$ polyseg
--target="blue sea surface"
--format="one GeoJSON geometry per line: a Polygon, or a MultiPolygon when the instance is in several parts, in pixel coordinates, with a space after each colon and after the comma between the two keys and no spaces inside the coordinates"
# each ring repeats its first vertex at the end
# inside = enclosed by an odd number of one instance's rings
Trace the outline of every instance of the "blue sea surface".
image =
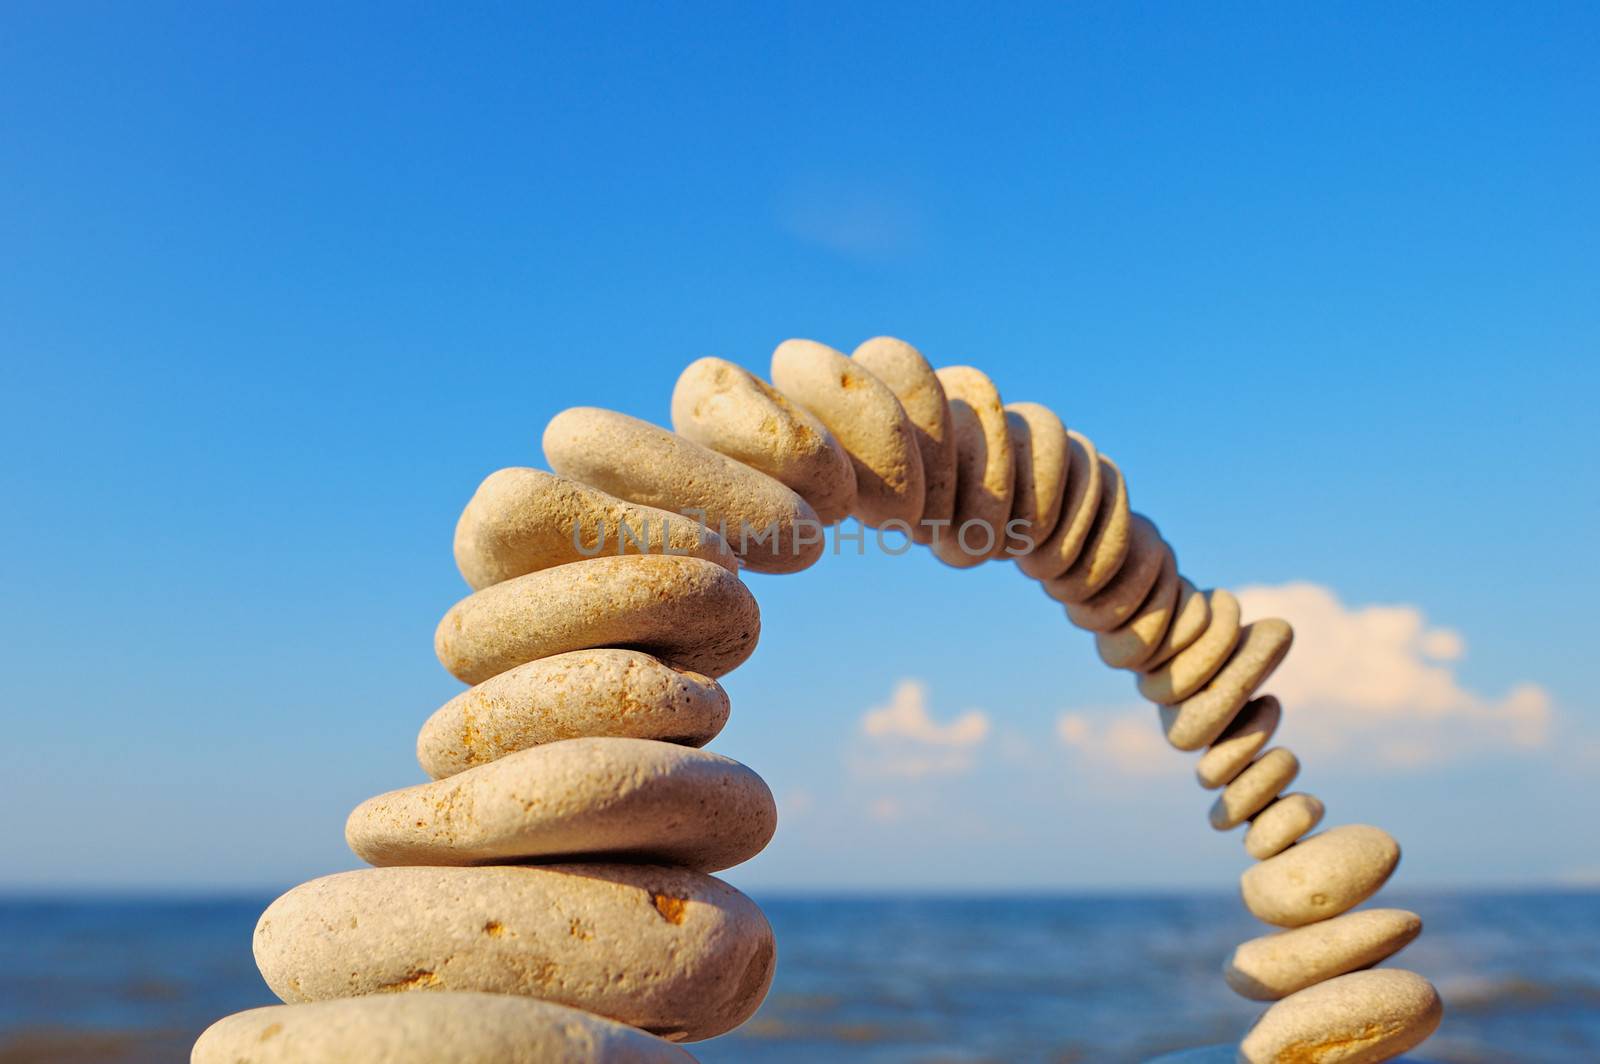
{"type": "MultiPolygon", "coordinates": [[[[779,967],[773,990],[757,1016],[731,1035],[689,1047],[706,1064],[809,1064],[822,1059],[888,1064],[947,1062],[1138,1062],[1171,1050],[1236,1040],[1262,1006],[1235,997],[1217,973],[1233,944],[1263,931],[1230,895],[1193,896],[909,897],[759,897],[779,937],[779,967]]],[[[249,949],[254,922],[270,898],[0,900],[0,1064],[150,1064],[183,1061],[197,1032],[222,1014],[274,1001],[255,970],[249,949]]],[[[1600,893],[1386,895],[1383,903],[1413,908],[1424,916],[1427,931],[1397,961],[1435,980],[1446,1000],[1445,1025],[1417,1055],[1440,1064],[1537,1064],[1600,1061],[1600,893]]]]}

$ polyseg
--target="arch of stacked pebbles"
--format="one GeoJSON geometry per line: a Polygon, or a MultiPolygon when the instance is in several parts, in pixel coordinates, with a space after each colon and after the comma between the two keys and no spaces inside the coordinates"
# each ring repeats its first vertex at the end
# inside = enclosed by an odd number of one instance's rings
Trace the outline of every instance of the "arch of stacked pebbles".
{"type": "Polygon", "coordinates": [[[439,660],[470,687],[438,710],[421,729],[417,756],[434,781],[371,798],[349,816],[347,841],[373,868],[324,877],[288,891],[260,917],[253,948],[263,977],[285,1003],[219,1020],[194,1047],[195,1064],[328,1060],[354,1063],[693,1060],[678,1044],[724,1034],[753,1014],[770,984],[776,953],[771,929],[753,902],[711,875],[761,851],[777,824],[772,794],[748,767],[701,749],[724,725],[730,705],[717,680],[753,653],[760,613],[738,572],[798,572],[822,554],[820,527],[853,515],[869,527],[905,529],[956,568],[1003,556],[1007,521],[1024,520],[1034,548],[1013,560],[1093,636],[1104,663],[1133,672],[1172,746],[1196,752],[1199,784],[1219,792],[1209,818],[1218,831],[1247,825],[1243,903],[1279,930],[1239,945],[1224,968],[1230,987],[1269,1006],[1239,1045],[1241,1061],[1369,1062],[1393,1058],[1431,1035],[1442,1012],[1434,987],[1410,971],[1373,968],[1419,934],[1419,917],[1397,909],[1354,909],[1383,886],[1399,862],[1398,844],[1378,827],[1346,825],[1308,836],[1325,812],[1317,797],[1288,791],[1300,764],[1286,747],[1268,747],[1283,710],[1262,688],[1291,647],[1291,626],[1275,617],[1245,622],[1234,595],[1190,582],[1152,520],[1131,510],[1122,470],[1038,403],[1004,404],[989,377],[969,366],[935,369],[908,343],[877,337],[848,356],[813,341],[787,340],[773,354],[770,383],[723,359],[703,358],[683,371],[671,401],[673,432],[601,408],[571,408],[551,420],[542,442],[552,473],[514,467],[489,475],[468,504],[455,532],[455,558],[473,592],[450,609],[436,631],[439,660]],[[778,531],[760,542],[725,531],[745,528],[778,531]]]}

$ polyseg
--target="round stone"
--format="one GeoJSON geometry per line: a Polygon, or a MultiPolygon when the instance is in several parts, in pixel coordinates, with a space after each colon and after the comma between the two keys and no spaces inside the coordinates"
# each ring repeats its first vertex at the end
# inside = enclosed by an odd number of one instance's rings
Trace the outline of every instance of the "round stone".
{"type": "Polygon", "coordinates": [[[1102,661],[1113,668],[1135,669],[1154,652],[1172,622],[1179,599],[1180,585],[1176,562],[1170,549],[1163,550],[1161,567],[1154,586],[1144,602],[1126,623],[1110,631],[1096,633],[1096,649],[1102,661]]]}
{"type": "Polygon", "coordinates": [[[836,439],[811,413],[797,406],[752,373],[722,358],[704,357],[690,364],[678,378],[671,400],[672,427],[680,435],[764,473],[795,491],[810,504],[823,524],[832,525],[848,515],[855,500],[855,476],[850,459],[836,439]]]}
{"type": "Polygon", "coordinates": [[[817,514],[799,494],[761,471],[648,422],[613,411],[580,406],[563,411],[550,421],[542,438],[546,459],[557,473],[634,503],[687,515],[703,521],[721,536],[746,567],[759,572],[788,573],[805,569],[821,556],[825,534],[817,514]]]}
{"type": "Polygon", "coordinates": [[[690,517],[621,500],[587,485],[543,471],[526,468],[506,468],[493,473],[482,482],[458,520],[453,548],[458,568],[469,585],[477,590],[526,573],[602,555],[647,554],[701,557],[734,571],[739,561],[718,534],[690,517]]]}
{"type": "Polygon", "coordinates": [[[1283,619],[1269,618],[1249,624],[1240,630],[1237,647],[1224,665],[1202,689],[1175,706],[1161,705],[1160,713],[1169,743],[1180,750],[1196,750],[1216,740],[1241,711],[1255,692],[1277,668],[1287,654],[1292,643],[1292,628],[1283,619]]]}
{"type": "Polygon", "coordinates": [[[1279,747],[1265,753],[1230,783],[1217,798],[1210,812],[1210,823],[1216,830],[1230,830],[1265,809],[1297,776],[1299,769],[1298,758],[1286,748],[1279,747]]]}
{"type": "Polygon", "coordinates": [[[192,1049],[191,1064],[304,1064],[321,1061],[342,1064],[612,1064],[693,1064],[694,1057],[675,1045],[619,1023],[572,1008],[523,997],[470,992],[453,992],[422,995],[386,995],[252,1009],[221,1019],[206,1030],[192,1049]]]}
{"type": "Polygon", "coordinates": [[[1015,559],[1019,567],[1030,578],[1043,581],[1059,577],[1071,567],[1080,555],[1094,523],[1101,499],[1101,467],[1098,453],[1087,436],[1068,430],[1069,456],[1067,477],[1060,514],[1052,531],[1032,551],[1015,559]]]}
{"type": "Polygon", "coordinates": [[[1015,481],[1014,462],[1006,413],[997,390],[986,374],[967,365],[941,368],[936,372],[947,398],[956,446],[956,492],[951,524],[932,537],[932,552],[947,564],[965,569],[1002,554],[1007,544],[1007,522],[1010,515],[1015,481]]]}
{"type": "Polygon", "coordinates": [[[1078,627],[1098,633],[1114,630],[1130,620],[1149,597],[1162,571],[1170,561],[1175,565],[1170,549],[1154,524],[1141,514],[1133,514],[1131,521],[1131,541],[1128,556],[1116,576],[1092,597],[1081,602],[1066,601],[1065,606],[1069,619],[1078,627]]]}
{"type": "Polygon", "coordinates": [[[1434,987],[1418,974],[1396,969],[1379,969],[1343,975],[1304,989],[1274,1004],[1262,1015],[1240,1045],[1239,1060],[1245,1064],[1282,1064],[1293,1061],[1313,1061],[1317,1064],[1379,1064],[1423,1043],[1437,1028],[1442,1016],[1442,1003],[1434,987]]]}
{"type": "MultiPolygon", "coordinates": [[[[1201,636],[1158,668],[1147,667],[1136,683],[1139,693],[1148,700],[1163,705],[1179,703],[1203,688],[1229,658],[1238,642],[1240,631],[1240,609],[1236,598],[1224,589],[1215,589],[1205,594],[1209,622],[1201,636]]],[[[1181,609],[1174,628],[1184,617],[1181,609]]]]}
{"type": "Polygon", "coordinates": [[[1254,817],[1244,840],[1247,853],[1257,860],[1264,860],[1280,853],[1318,825],[1326,812],[1323,803],[1314,796],[1304,793],[1293,793],[1280,797],[1254,817]]]}
{"type": "Polygon", "coordinates": [[[924,472],[925,494],[921,520],[913,525],[913,541],[924,544],[930,543],[932,527],[925,522],[950,520],[953,514],[956,484],[956,447],[947,400],[935,370],[917,349],[904,341],[888,337],[876,337],[858,346],[851,356],[894,393],[911,425],[924,472]]]}
{"type": "Polygon", "coordinates": [[[1011,514],[1006,528],[1026,537],[1026,541],[1008,537],[1006,554],[1016,557],[1029,553],[1049,536],[1060,516],[1070,462],[1071,448],[1066,428],[1059,417],[1041,404],[1029,402],[1007,403],[1005,410],[1015,474],[1011,514]]]}
{"type": "Polygon", "coordinates": [[[693,558],[630,556],[587,560],[527,574],[475,592],[449,609],[436,630],[435,647],[439,660],[453,675],[467,683],[478,683],[525,662],[576,650],[610,646],[635,647],[692,670],[716,677],[731,671],[753,652],[760,630],[759,611],[754,598],[736,575],[713,563],[693,558]]]}
{"type": "Polygon", "coordinates": [[[348,817],[345,839],[356,854],[372,865],[477,865],[527,859],[621,858],[679,865],[703,872],[717,871],[746,861],[764,848],[776,827],[776,807],[767,785],[750,768],[715,753],[647,739],[598,737],[570,739],[533,747],[442,780],[390,792],[364,801],[348,817]]]}
{"type": "Polygon", "coordinates": [[[434,713],[422,727],[417,742],[418,761],[431,777],[442,778],[540,744],[588,736],[611,736],[658,740],[699,747],[719,733],[729,716],[729,700],[723,688],[709,677],[673,666],[638,651],[604,648],[555,655],[511,668],[459,694],[434,713]]]}
{"type": "Polygon", "coordinates": [[[1241,877],[1241,894],[1248,909],[1262,921],[1284,927],[1298,927],[1344,913],[1372,896],[1389,879],[1400,859],[1400,847],[1390,835],[1379,828],[1363,825],[1350,825],[1330,829],[1297,843],[1278,855],[1250,866],[1241,877]]]}
{"type": "Polygon", "coordinates": [[[1281,719],[1281,704],[1275,696],[1264,695],[1249,701],[1196,764],[1196,775],[1202,787],[1212,789],[1224,786],[1240,773],[1269,741],[1281,719]]]}
{"type": "Polygon", "coordinates": [[[1419,935],[1423,924],[1417,915],[1401,909],[1371,909],[1352,912],[1300,928],[1262,936],[1239,945],[1224,966],[1226,982],[1240,995],[1254,1000],[1273,1001],[1340,975],[1372,966],[1397,953],[1419,935]]]}
{"type": "Polygon", "coordinates": [[[814,414],[843,446],[852,461],[856,477],[857,495],[853,513],[864,523],[875,528],[894,520],[914,527],[922,515],[926,486],[916,432],[895,394],[864,365],[823,344],[799,339],[783,341],[772,354],[771,381],[786,397],[814,414]]]}
{"type": "Polygon", "coordinates": [[[1126,483],[1117,466],[1102,453],[1099,457],[1101,472],[1101,495],[1094,524],[1076,560],[1065,573],[1044,583],[1047,593],[1056,600],[1065,603],[1081,602],[1091,597],[1108,584],[1121,568],[1129,552],[1132,530],[1126,483]]]}
{"type": "Polygon", "coordinates": [[[1137,667],[1139,672],[1152,672],[1164,665],[1177,654],[1195,643],[1209,627],[1211,617],[1208,595],[1199,591],[1194,585],[1180,574],[1177,600],[1172,621],[1154,650],[1137,667]]]}
{"type": "Polygon", "coordinates": [[[676,1041],[700,1040],[729,1031],[754,1013],[771,981],[775,953],[771,928],[752,901],[717,879],[679,868],[632,864],[467,867],[406,867],[367,869],[324,877],[296,887],[272,903],[256,925],[255,959],[268,985],[284,1002],[295,1003],[399,992],[478,991],[525,996],[580,1008],[676,1041]]]}

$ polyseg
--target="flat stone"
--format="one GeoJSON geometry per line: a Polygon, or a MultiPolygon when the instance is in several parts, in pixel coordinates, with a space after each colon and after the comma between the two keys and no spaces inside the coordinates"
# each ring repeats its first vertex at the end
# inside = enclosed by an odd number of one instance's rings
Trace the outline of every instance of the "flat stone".
{"type": "Polygon", "coordinates": [[[535,572],[479,590],[451,607],[436,629],[435,648],[440,661],[453,675],[467,683],[478,683],[523,663],[577,650],[611,646],[639,649],[713,678],[731,671],[753,652],[760,630],[759,611],[754,598],[735,574],[702,559],[653,556],[596,558],[535,572]]]}
{"type": "Polygon", "coordinates": [[[1279,747],[1268,751],[1248,767],[1222,791],[1214,803],[1208,819],[1216,830],[1230,830],[1265,809],[1297,776],[1299,769],[1298,758],[1286,748],[1279,747]]]}
{"type": "Polygon", "coordinates": [[[1195,643],[1210,626],[1210,612],[1209,597],[1180,574],[1178,595],[1173,620],[1150,655],[1137,666],[1139,672],[1152,672],[1164,665],[1177,654],[1195,643]]]}
{"type": "Polygon", "coordinates": [[[1423,924],[1416,914],[1400,909],[1358,910],[1304,927],[1258,937],[1238,946],[1223,967],[1227,982],[1238,994],[1254,1000],[1273,1001],[1340,975],[1375,965],[1401,950],[1419,935],[1423,924]]]}
{"type": "Polygon", "coordinates": [[[693,1064],[694,1058],[680,1047],[624,1025],[572,1008],[523,997],[470,992],[448,992],[423,995],[383,995],[313,1003],[255,1008],[219,1020],[203,1033],[192,1051],[191,1064],[308,1064],[321,1061],[346,1064],[693,1064]]]}
{"type": "Polygon", "coordinates": [[[1080,555],[1094,523],[1101,500],[1101,467],[1098,453],[1089,439],[1079,433],[1068,430],[1069,456],[1068,471],[1061,511],[1054,528],[1033,551],[1016,559],[1019,568],[1030,578],[1043,581],[1059,577],[1069,569],[1080,555]]]}
{"type": "Polygon", "coordinates": [[[1045,582],[1046,593],[1058,601],[1068,603],[1085,601],[1106,586],[1122,567],[1131,546],[1131,521],[1126,484],[1118,466],[1102,453],[1099,457],[1101,472],[1101,496],[1094,523],[1079,555],[1071,567],[1060,576],[1045,582]]]}
{"type": "Polygon", "coordinates": [[[744,566],[759,572],[786,573],[804,570],[821,556],[825,534],[817,514],[799,494],[761,471],[648,422],[613,411],[578,406],[559,413],[547,424],[542,443],[547,461],[556,472],[633,503],[702,518],[738,554],[744,566]]]}
{"type": "Polygon", "coordinates": [[[894,392],[864,365],[825,345],[811,340],[785,340],[772,354],[771,381],[787,397],[816,416],[838,440],[852,460],[858,493],[853,512],[867,526],[880,527],[893,520],[914,528],[922,514],[926,488],[920,450],[914,428],[894,392]]]}
{"type": "Polygon", "coordinates": [[[1318,825],[1324,816],[1325,810],[1323,803],[1312,794],[1294,793],[1280,797],[1254,817],[1244,840],[1245,849],[1249,855],[1257,860],[1264,860],[1280,853],[1318,825]]]}
{"type": "Polygon", "coordinates": [[[1437,1028],[1442,1016],[1442,1003],[1433,985],[1417,974],[1395,968],[1348,973],[1295,993],[1267,1009],[1241,1043],[1238,1059],[1245,1064],[1289,1064],[1300,1060],[1317,1064],[1379,1064],[1423,1043],[1437,1028]]]}
{"type": "Polygon", "coordinates": [[[951,526],[932,538],[933,553],[947,564],[965,569],[1002,554],[1007,543],[1006,526],[1011,510],[1015,479],[1008,421],[999,393],[988,377],[969,365],[940,368],[937,373],[947,399],[956,446],[957,483],[951,526]]]}
{"type": "Polygon", "coordinates": [[[527,573],[596,556],[651,553],[699,557],[736,571],[739,561],[721,537],[698,521],[675,513],[622,500],[587,485],[543,471],[526,468],[504,468],[482,481],[455,526],[454,553],[458,568],[469,585],[476,590],[527,573]]]}
{"type": "Polygon", "coordinates": [[[361,803],[347,819],[346,840],[356,854],[372,865],[477,865],[527,859],[627,859],[679,865],[701,872],[714,872],[746,861],[764,849],[776,826],[776,807],[767,785],[748,767],[718,754],[648,739],[596,737],[570,739],[533,747],[442,780],[389,792],[361,803]]]}
{"type": "Polygon", "coordinates": [[[729,699],[722,687],[708,676],[678,668],[638,651],[603,648],[560,654],[518,665],[460,693],[435,712],[421,728],[417,744],[418,761],[430,776],[440,779],[539,744],[588,736],[611,736],[659,740],[699,747],[719,733],[729,716],[729,699]]]}
{"type": "Polygon", "coordinates": [[[1164,553],[1155,584],[1144,602],[1130,619],[1119,627],[1096,635],[1096,649],[1102,661],[1113,668],[1135,669],[1152,654],[1160,644],[1175,615],[1181,588],[1176,562],[1169,547],[1164,553]]]}
{"type": "Polygon", "coordinates": [[[856,493],[854,469],[844,449],[820,421],[747,370],[722,358],[704,357],[690,364],[679,377],[670,403],[673,428],[680,435],[764,473],[795,491],[811,505],[823,525],[835,524],[850,513],[856,493]]]}
{"type": "Polygon", "coordinates": [[[1292,643],[1292,628],[1283,619],[1269,618],[1249,624],[1240,630],[1238,644],[1226,663],[1202,689],[1175,706],[1161,705],[1160,713],[1169,743],[1180,750],[1196,750],[1216,740],[1237,716],[1256,691],[1283,661],[1292,643]]]}
{"type": "Polygon", "coordinates": [[[755,1012],[771,981],[775,952],[771,928],[752,901],[720,880],[679,868],[633,864],[571,864],[542,866],[372,868],[328,876],[298,886],[273,902],[256,925],[255,959],[269,987],[285,1002],[296,1003],[396,992],[477,991],[525,996],[583,1009],[674,1041],[702,1040],[729,1031],[755,1012]]]}
{"type": "Polygon", "coordinates": [[[1281,719],[1281,704],[1275,696],[1263,695],[1249,701],[1196,764],[1196,776],[1202,787],[1212,789],[1224,786],[1237,776],[1265,746],[1275,731],[1281,719]]]}
{"type": "Polygon", "coordinates": [[[947,401],[942,386],[932,366],[916,348],[902,340],[878,336],[859,345],[850,356],[890,389],[899,401],[912,427],[924,470],[925,493],[921,520],[913,525],[913,541],[924,544],[930,543],[932,529],[925,522],[950,520],[953,514],[956,484],[956,445],[947,401]]]}
{"type": "Polygon", "coordinates": [[[1078,627],[1098,633],[1114,630],[1130,620],[1149,597],[1163,569],[1175,565],[1170,548],[1162,539],[1154,523],[1139,513],[1131,516],[1131,540],[1128,556],[1114,578],[1092,597],[1081,602],[1066,602],[1065,607],[1069,619],[1078,627]]]}
{"type": "MultiPolygon", "coordinates": [[[[1229,658],[1237,644],[1240,633],[1240,609],[1236,598],[1224,589],[1215,589],[1206,593],[1208,623],[1202,635],[1159,668],[1145,670],[1136,683],[1139,693],[1151,702],[1166,705],[1179,703],[1203,688],[1229,658]]],[[[1181,611],[1174,627],[1182,617],[1181,611]]]]}
{"type": "Polygon", "coordinates": [[[1037,402],[1018,402],[1005,405],[1015,476],[1011,513],[1007,527],[1025,536],[1026,541],[1010,537],[1006,553],[1013,557],[1029,553],[1049,536],[1060,516],[1071,458],[1071,446],[1065,425],[1055,413],[1037,402]]]}
{"type": "Polygon", "coordinates": [[[1278,855],[1250,866],[1241,877],[1241,894],[1248,909],[1260,920],[1283,927],[1298,927],[1344,913],[1372,896],[1389,879],[1400,859],[1400,847],[1389,834],[1374,826],[1350,825],[1330,829],[1297,843],[1278,855]]]}

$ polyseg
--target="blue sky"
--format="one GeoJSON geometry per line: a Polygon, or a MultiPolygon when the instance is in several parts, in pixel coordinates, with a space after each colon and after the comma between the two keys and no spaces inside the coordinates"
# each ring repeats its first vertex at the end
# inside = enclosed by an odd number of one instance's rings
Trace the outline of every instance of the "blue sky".
{"type": "MultiPolygon", "coordinates": [[[[1046,402],[1115,457],[1192,577],[1308,611],[1285,732],[1334,822],[1376,821],[1401,838],[1410,885],[1600,880],[1591,827],[1600,810],[1600,716],[1594,697],[1597,508],[1593,414],[1600,362],[1600,16],[1583,5],[1395,10],[1385,5],[1013,8],[799,6],[434,9],[17,3],[0,12],[0,490],[8,504],[0,541],[5,887],[275,887],[355,863],[340,838],[345,813],[366,795],[417,781],[415,727],[456,688],[430,650],[436,618],[464,591],[449,556],[454,519],[480,478],[501,465],[538,464],[542,425],[566,405],[601,404],[665,423],[676,373],[708,353],[763,371],[777,342],[802,335],[845,347],[884,332],[991,373],[1006,399],[1046,402]]],[[[1149,746],[1129,720],[1155,721],[1049,601],[1008,565],[957,574],[923,555],[828,558],[800,577],[751,577],[766,625],[757,657],[727,679],[735,715],[715,747],[761,771],[779,796],[784,822],[770,851],[728,878],[756,889],[1227,887],[1246,860],[1236,837],[1212,833],[1186,756],[1149,746]],[[913,723],[884,739],[862,723],[898,689],[913,723]],[[958,742],[940,728],[971,711],[985,723],[958,742]]]]}

